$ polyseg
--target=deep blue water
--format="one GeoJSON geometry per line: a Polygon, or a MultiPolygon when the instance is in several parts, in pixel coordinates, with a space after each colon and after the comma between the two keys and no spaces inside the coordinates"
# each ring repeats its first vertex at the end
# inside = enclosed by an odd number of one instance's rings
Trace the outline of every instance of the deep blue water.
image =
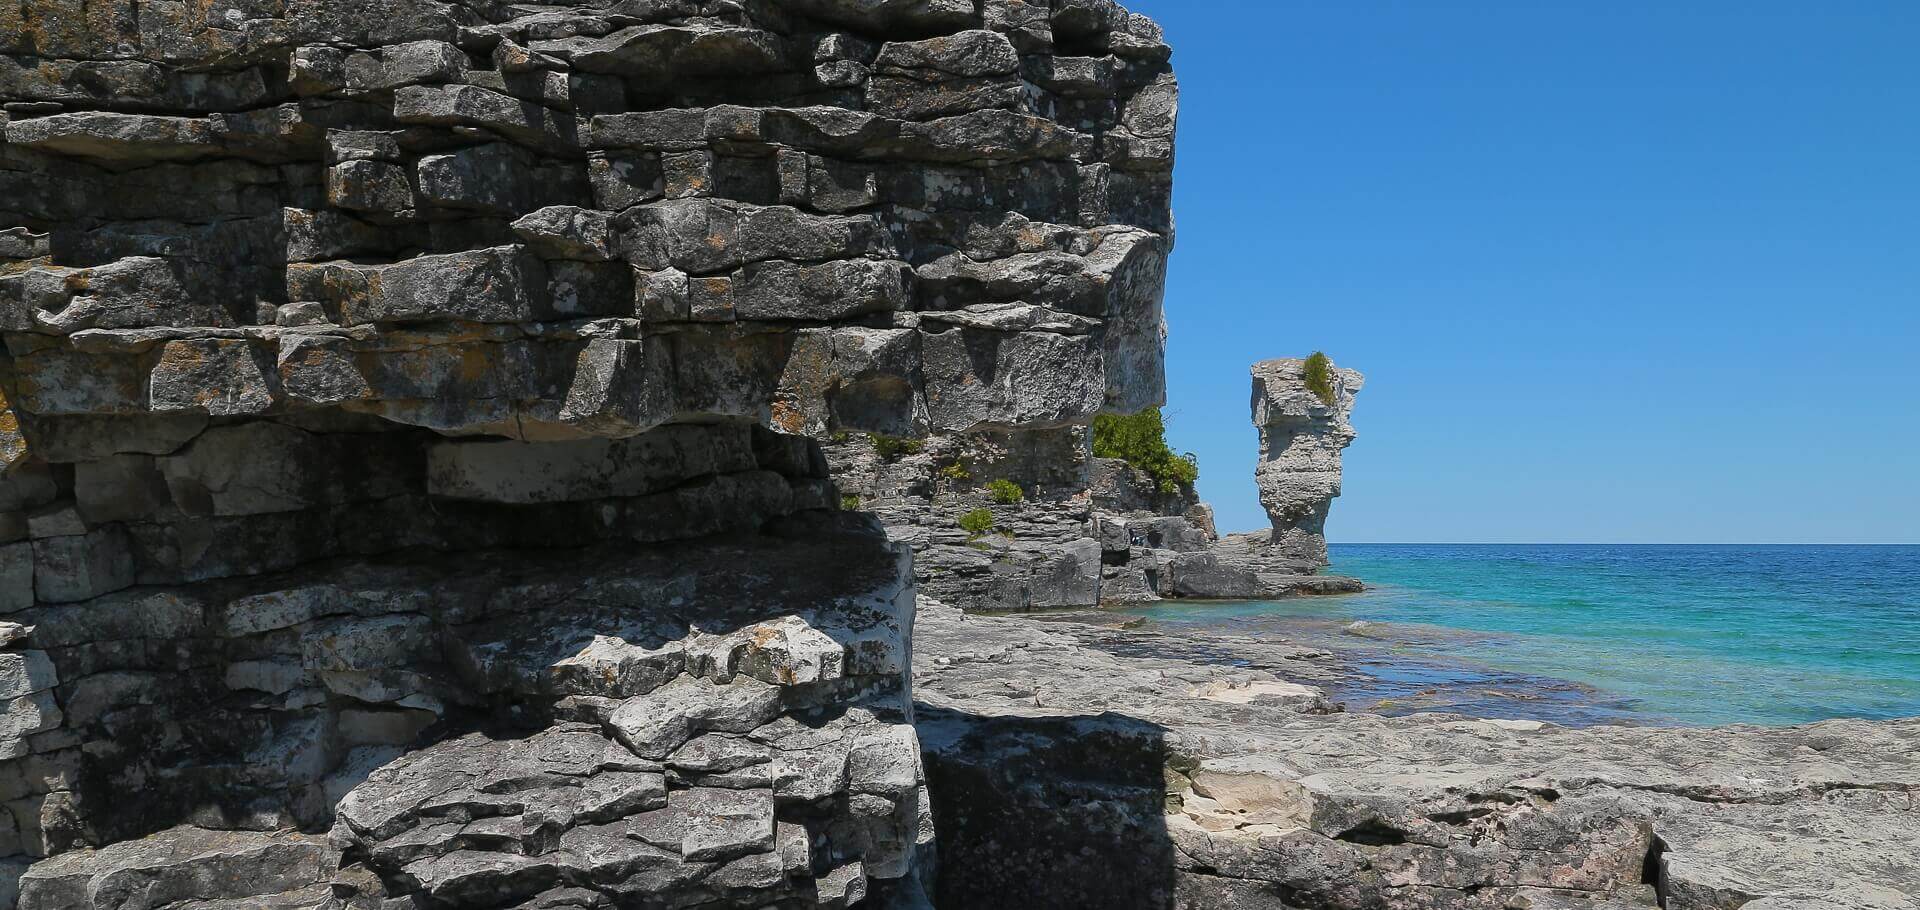
{"type": "Polygon", "coordinates": [[[1358,595],[1204,607],[1164,606],[1147,610],[1157,621],[1241,631],[1284,631],[1289,623],[1326,628],[1363,621],[1372,625],[1353,630],[1417,665],[1428,659],[1592,687],[1586,698],[1646,720],[1710,723],[1792,724],[1838,717],[1888,718],[1920,715],[1920,546],[1335,545],[1331,572],[1361,578],[1372,590],[1358,595]]]}

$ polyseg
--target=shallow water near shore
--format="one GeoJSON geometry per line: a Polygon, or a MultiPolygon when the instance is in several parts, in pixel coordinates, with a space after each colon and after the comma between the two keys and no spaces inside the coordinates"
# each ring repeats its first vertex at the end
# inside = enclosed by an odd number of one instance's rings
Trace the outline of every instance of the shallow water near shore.
{"type": "Polygon", "coordinates": [[[1358,595],[1219,604],[1165,603],[1129,611],[1175,630],[1279,637],[1338,650],[1355,662],[1353,678],[1329,687],[1355,710],[1440,710],[1571,723],[1795,724],[1840,717],[1889,718],[1920,715],[1920,546],[1345,545],[1333,547],[1333,573],[1358,577],[1371,589],[1358,595]]]}

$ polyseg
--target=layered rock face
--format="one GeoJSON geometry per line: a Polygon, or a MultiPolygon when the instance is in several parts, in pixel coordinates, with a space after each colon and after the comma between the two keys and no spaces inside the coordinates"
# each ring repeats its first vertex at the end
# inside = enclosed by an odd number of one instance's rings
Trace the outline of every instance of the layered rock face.
{"type": "Polygon", "coordinates": [[[1306,383],[1306,360],[1277,358],[1253,365],[1252,418],[1260,437],[1260,460],[1255,472],[1261,500],[1272,524],[1271,534],[1248,542],[1268,549],[1270,553],[1316,568],[1328,564],[1324,527],[1333,500],[1341,493],[1341,453],[1357,436],[1348,419],[1365,378],[1358,371],[1332,368],[1330,400],[1324,400],[1306,383]]]}
{"type": "Polygon", "coordinates": [[[1262,550],[1216,535],[1211,509],[1189,485],[1165,492],[1151,476],[1120,459],[1094,457],[1088,427],[943,435],[906,446],[883,437],[847,436],[825,446],[831,472],[848,505],[876,514],[894,538],[914,548],[918,588],[929,596],[976,611],[1011,612],[1146,602],[1169,598],[1253,598],[1358,590],[1352,579],[1310,575],[1310,568],[1257,558],[1262,550]],[[983,512],[990,515],[991,527],[978,531],[963,527],[963,518],[983,512]]]}
{"type": "Polygon", "coordinates": [[[0,13],[0,612],[8,719],[0,729],[0,904],[33,909],[833,906],[911,898],[927,829],[906,670],[912,611],[910,560],[871,520],[841,514],[816,437],[1061,427],[1158,402],[1175,87],[1157,27],[1107,1],[667,0],[570,7],[476,6],[417,0],[233,8],[33,1],[0,13]]]}

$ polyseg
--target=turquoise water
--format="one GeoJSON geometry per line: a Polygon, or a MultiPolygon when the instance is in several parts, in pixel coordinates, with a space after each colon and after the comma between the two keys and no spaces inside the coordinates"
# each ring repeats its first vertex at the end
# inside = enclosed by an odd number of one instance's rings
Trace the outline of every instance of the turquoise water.
{"type": "Polygon", "coordinates": [[[1585,698],[1638,719],[1690,723],[1792,724],[1839,717],[1886,718],[1920,715],[1920,546],[1579,546],[1346,545],[1333,547],[1331,572],[1360,578],[1372,587],[1366,594],[1211,607],[1158,607],[1149,611],[1157,621],[1243,631],[1284,630],[1288,623],[1369,623],[1353,630],[1417,664],[1426,660],[1457,661],[1527,678],[1570,681],[1592,689],[1585,698]]]}

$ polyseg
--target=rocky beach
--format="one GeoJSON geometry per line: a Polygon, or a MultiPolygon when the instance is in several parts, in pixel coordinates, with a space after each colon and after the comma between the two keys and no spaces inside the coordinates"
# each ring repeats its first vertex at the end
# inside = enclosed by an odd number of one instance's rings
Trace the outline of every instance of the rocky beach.
{"type": "Polygon", "coordinates": [[[1170,906],[1188,908],[1766,908],[1912,908],[1919,879],[1920,722],[1837,721],[1795,728],[1566,727],[1538,722],[1426,713],[1400,717],[1337,710],[1321,688],[1295,680],[1325,678],[1325,650],[1241,641],[1175,641],[1190,650],[1175,657],[1126,656],[1167,646],[1160,635],[1017,617],[979,617],[923,600],[916,624],[915,689],[942,856],[939,905],[988,906],[1025,900],[1037,906],[1170,906]],[[1216,649],[1197,660],[1194,645],[1216,649]]]}

